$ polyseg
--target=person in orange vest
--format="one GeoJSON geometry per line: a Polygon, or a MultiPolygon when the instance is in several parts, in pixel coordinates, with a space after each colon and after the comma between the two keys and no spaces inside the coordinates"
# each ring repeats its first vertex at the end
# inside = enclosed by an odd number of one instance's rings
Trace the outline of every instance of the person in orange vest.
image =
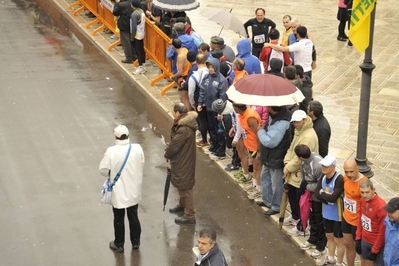
{"type": "Polygon", "coordinates": [[[182,43],[180,39],[179,38],[176,38],[172,39],[172,46],[177,55],[177,60],[176,64],[177,68],[177,72],[170,77],[173,80],[177,83],[179,88],[181,87],[181,84],[185,77],[187,77],[188,72],[191,66],[187,59],[187,55],[188,51],[187,48],[182,47],[182,43]]]}
{"type": "Polygon", "coordinates": [[[236,58],[233,62],[232,67],[235,74],[235,77],[233,81],[233,84],[242,78],[246,76],[248,76],[248,72],[245,70],[244,69],[245,65],[245,61],[241,58],[236,58]]]}

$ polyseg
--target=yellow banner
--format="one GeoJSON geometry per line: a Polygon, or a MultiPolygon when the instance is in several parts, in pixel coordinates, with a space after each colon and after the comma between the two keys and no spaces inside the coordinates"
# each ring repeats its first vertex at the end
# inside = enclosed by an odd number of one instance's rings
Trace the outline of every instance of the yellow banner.
{"type": "Polygon", "coordinates": [[[371,13],[373,10],[377,1],[378,0],[353,0],[351,20],[350,23],[350,31],[349,38],[353,45],[360,54],[369,46],[370,30],[370,23],[371,13]]]}

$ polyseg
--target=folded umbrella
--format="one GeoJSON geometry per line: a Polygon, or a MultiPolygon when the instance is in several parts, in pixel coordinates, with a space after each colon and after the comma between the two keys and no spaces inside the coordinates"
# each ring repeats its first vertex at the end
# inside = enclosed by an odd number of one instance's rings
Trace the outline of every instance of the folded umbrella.
{"type": "Polygon", "coordinates": [[[266,74],[252,74],[241,79],[231,86],[227,91],[228,99],[234,102],[243,104],[259,106],[283,106],[296,104],[302,102],[305,98],[301,91],[294,85],[286,79],[274,75],[266,74]]]}
{"type": "Polygon", "coordinates": [[[165,208],[167,202],[169,191],[171,179],[171,168],[169,167],[167,167],[167,174],[165,182],[164,193],[163,210],[164,212],[165,208]]]}
{"type": "Polygon", "coordinates": [[[308,190],[305,190],[305,194],[301,195],[299,203],[300,210],[300,214],[303,230],[305,232],[307,227],[310,211],[312,203],[311,194],[308,190]]]}

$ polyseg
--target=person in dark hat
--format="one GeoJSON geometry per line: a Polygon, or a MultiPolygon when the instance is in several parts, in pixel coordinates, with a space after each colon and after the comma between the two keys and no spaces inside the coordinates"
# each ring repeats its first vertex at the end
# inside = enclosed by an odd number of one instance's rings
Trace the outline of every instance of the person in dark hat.
{"type": "MultiPolygon", "coordinates": [[[[265,74],[266,72],[267,74],[270,69],[271,71],[271,60],[276,59],[282,61],[279,71],[283,74],[283,66],[287,66],[291,64],[291,60],[289,56],[288,52],[284,52],[275,50],[270,47],[263,47],[259,57],[259,60],[263,62],[265,74]]],[[[271,44],[280,45],[281,47],[281,43],[279,43],[279,39],[280,35],[279,31],[276,29],[271,29],[269,33],[270,42],[271,44]]]]}
{"type": "Polygon", "coordinates": [[[392,198],[384,208],[388,214],[384,221],[385,229],[385,245],[383,258],[385,265],[399,265],[399,197],[394,197],[396,198],[392,198]]]}
{"type": "Polygon", "coordinates": [[[233,62],[235,58],[235,54],[233,50],[230,46],[225,45],[224,40],[222,37],[215,36],[211,38],[211,42],[210,47],[211,45],[211,51],[212,51],[217,48],[220,48],[225,56],[226,56],[227,61],[232,62],[233,62]]]}
{"type": "Polygon", "coordinates": [[[212,50],[211,54],[213,58],[215,58],[219,60],[220,64],[220,72],[224,77],[228,78],[232,69],[232,65],[230,61],[229,63],[225,55],[224,57],[223,51],[219,48],[215,48],[217,49],[212,50]]]}

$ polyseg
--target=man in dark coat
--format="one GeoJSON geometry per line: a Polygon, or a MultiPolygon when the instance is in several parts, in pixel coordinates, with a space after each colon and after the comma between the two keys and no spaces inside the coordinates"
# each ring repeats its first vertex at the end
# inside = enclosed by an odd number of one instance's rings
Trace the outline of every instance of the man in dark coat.
{"type": "Polygon", "coordinates": [[[178,103],[174,105],[173,110],[174,122],[171,131],[171,140],[165,151],[164,157],[170,161],[171,169],[171,182],[173,186],[177,188],[180,198],[177,206],[169,210],[172,213],[178,213],[184,211],[184,215],[175,219],[175,222],[179,224],[196,224],[193,197],[193,188],[195,184],[196,149],[196,145],[195,142],[196,138],[195,134],[198,127],[196,120],[197,116],[197,113],[193,111],[189,112],[183,103],[178,103]]]}
{"type": "Polygon", "coordinates": [[[328,153],[330,137],[331,137],[331,129],[328,121],[324,116],[323,111],[323,107],[321,103],[317,101],[310,101],[308,107],[307,112],[310,118],[311,117],[313,121],[313,127],[317,135],[319,144],[319,152],[320,156],[325,157],[328,153]]]}
{"type": "Polygon", "coordinates": [[[130,1],[122,0],[115,0],[115,3],[113,11],[113,15],[118,17],[117,24],[120,31],[120,38],[126,59],[122,60],[122,63],[126,63],[131,64],[137,59],[137,54],[135,50],[132,46],[130,41],[131,37],[130,24],[130,18],[133,11],[131,6],[130,1]]]}
{"type": "Polygon", "coordinates": [[[210,228],[204,228],[199,232],[198,241],[198,246],[193,248],[193,251],[197,257],[197,261],[195,262],[194,266],[202,265],[203,266],[228,266],[225,258],[223,252],[219,248],[218,244],[216,242],[216,233],[214,229],[210,228]]]}

